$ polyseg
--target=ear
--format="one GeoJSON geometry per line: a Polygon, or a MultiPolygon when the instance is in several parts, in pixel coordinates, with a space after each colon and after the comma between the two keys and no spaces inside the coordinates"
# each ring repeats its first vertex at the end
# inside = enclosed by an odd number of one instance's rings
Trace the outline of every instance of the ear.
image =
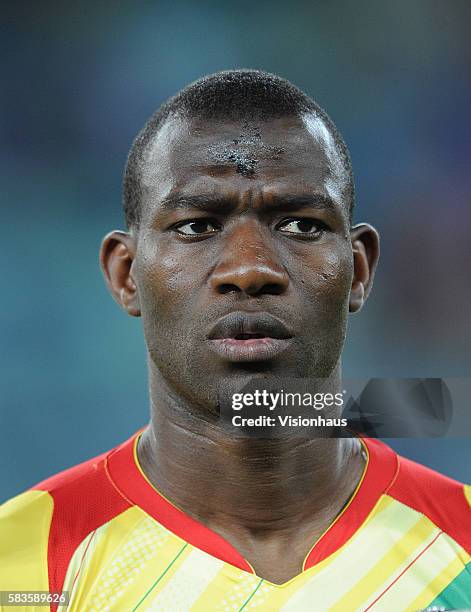
{"type": "Polygon", "coordinates": [[[350,231],[353,256],[353,276],[349,304],[349,311],[353,313],[359,311],[366,300],[371,289],[380,251],[379,244],[379,235],[375,228],[368,224],[359,224],[352,227],[350,231]]]}
{"type": "Polygon", "coordinates": [[[137,317],[141,315],[139,296],[136,284],[133,277],[133,265],[135,257],[135,238],[129,233],[121,231],[112,231],[104,237],[100,250],[100,265],[108,287],[114,299],[129,315],[137,317]]]}

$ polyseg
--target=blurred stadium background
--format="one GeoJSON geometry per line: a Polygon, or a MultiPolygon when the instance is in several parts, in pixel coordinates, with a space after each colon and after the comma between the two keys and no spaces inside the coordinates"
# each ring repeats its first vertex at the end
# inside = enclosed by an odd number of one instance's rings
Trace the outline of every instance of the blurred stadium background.
{"type": "MultiPolygon", "coordinates": [[[[104,451],[128,437],[148,419],[145,352],[139,320],[126,317],[111,300],[102,280],[97,258],[101,238],[109,229],[124,228],[121,207],[121,173],[132,138],[156,107],[188,82],[219,69],[249,66],[275,72],[293,81],[324,106],[342,131],[352,153],[357,189],[356,221],[367,220],[379,228],[382,236],[382,257],[373,294],[363,313],[352,318],[344,362],[345,376],[434,377],[469,376],[470,357],[470,215],[471,3],[466,0],[400,0],[395,2],[347,1],[161,1],[136,3],[128,0],[117,3],[4,2],[1,153],[3,274],[1,319],[0,502],[55,472],[104,451]]],[[[405,454],[461,480],[471,481],[469,439],[449,440],[395,440],[392,445],[405,454]]]]}

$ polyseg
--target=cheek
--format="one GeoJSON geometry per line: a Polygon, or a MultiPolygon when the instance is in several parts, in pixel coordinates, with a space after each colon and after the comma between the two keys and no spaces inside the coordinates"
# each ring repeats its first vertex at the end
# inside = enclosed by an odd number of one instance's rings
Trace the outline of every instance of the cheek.
{"type": "Polygon", "coordinates": [[[190,301],[188,296],[191,291],[191,284],[188,279],[189,275],[188,266],[178,258],[153,244],[151,248],[146,248],[145,244],[139,254],[136,275],[139,291],[143,329],[149,353],[154,363],[169,376],[183,366],[178,360],[184,357],[184,351],[180,350],[175,351],[175,347],[183,347],[187,345],[192,319],[188,311],[190,301]]]}
{"type": "Polygon", "coordinates": [[[175,249],[166,248],[165,244],[160,244],[156,241],[147,240],[143,242],[138,254],[139,261],[137,275],[140,296],[143,310],[159,315],[176,317],[183,312],[189,301],[188,296],[194,293],[196,280],[195,276],[196,270],[184,253],[175,253],[175,249]]]}
{"type": "Polygon", "coordinates": [[[353,270],[353,263],[349,251],[345,249],[333,249],[325,248],[317,252],[304,267],[300,281],[304,291],[309,297],[310,302],[317,308],[322,305],[337,312],[348,299],[350,292],[353,270]]]}

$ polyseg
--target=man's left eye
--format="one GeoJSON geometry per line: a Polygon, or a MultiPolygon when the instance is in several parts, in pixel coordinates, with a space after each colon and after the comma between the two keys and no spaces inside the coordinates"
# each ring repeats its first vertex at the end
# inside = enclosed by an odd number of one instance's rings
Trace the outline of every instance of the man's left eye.
{"type": "Polygon", "coordinates": [[[175,231],[186,236],[198,236],[210,234],[215,232],[219,229],[213,222],[207,219],[193,219],[195,220],[188,221],[176,227],[175,226],[175,231]]]}
{"type": "Polygon", "coordinates": [[[314,235],[321,232],[325,227],[323,224],[318,221],[309,219],[290,219],[285,221],[278,225],[277,229],[283,232],[288,233],[306,235],[314,235]]]}

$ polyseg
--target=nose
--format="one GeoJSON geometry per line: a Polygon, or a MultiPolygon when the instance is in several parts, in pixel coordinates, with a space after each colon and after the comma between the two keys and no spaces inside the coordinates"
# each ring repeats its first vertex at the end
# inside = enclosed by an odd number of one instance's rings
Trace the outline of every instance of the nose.
{"type": "Polygon", "coordinates": [[[277,255],[274,251],[272,242],[269,237],[263,235],[263,231],[254,220],[247,220],[231,232],[224,244],[222,257],[211,274],[210,283],[213,290],[220,294],[235,292],[253,296],[259,296],[265,294],[280,295],[288,289],[289,278],[285,269],[281,264],[277,255]]]}

